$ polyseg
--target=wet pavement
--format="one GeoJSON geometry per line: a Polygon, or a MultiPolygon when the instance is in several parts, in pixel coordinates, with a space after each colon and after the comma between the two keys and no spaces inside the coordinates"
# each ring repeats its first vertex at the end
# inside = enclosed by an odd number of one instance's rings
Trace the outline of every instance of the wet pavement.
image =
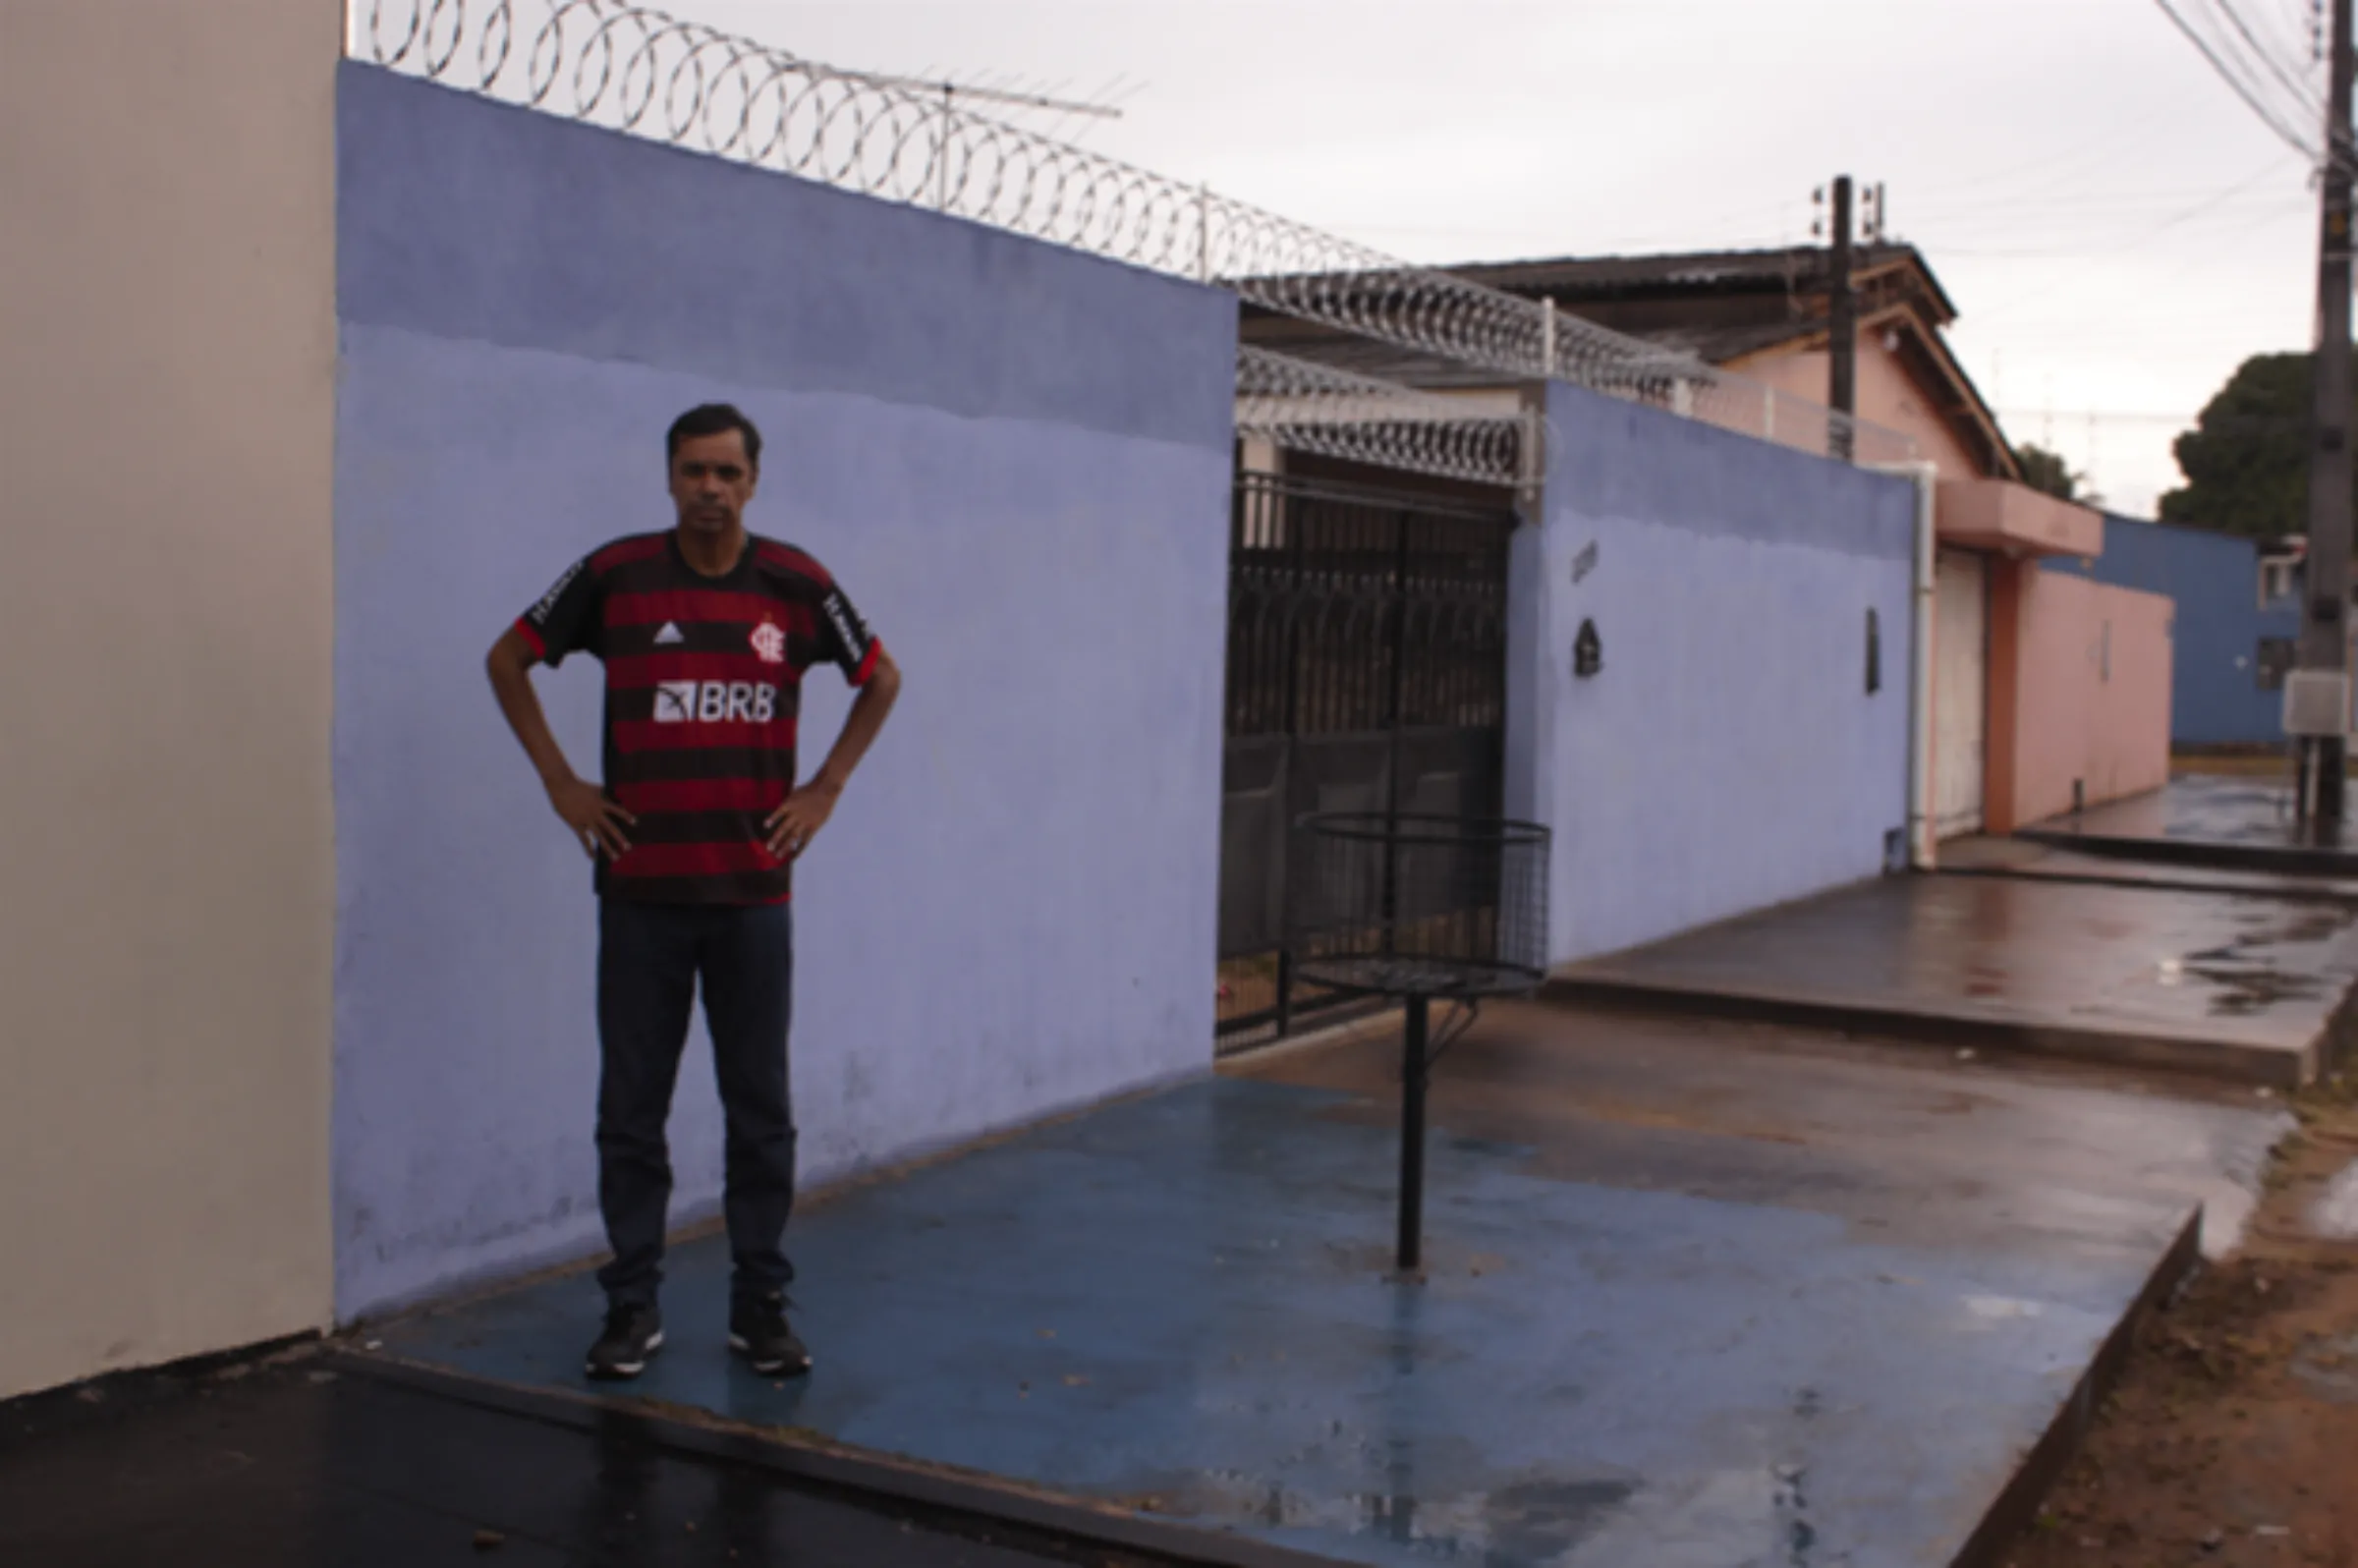
{"type": "Polygon", "coordinates": [[[1105,1558],[1046,1554],[961,1537],[786,1483],[754,1467],[681,1457],[650,1445],[634,1423],[589,1431],[454,1401],[339,1370],[333,1357],[309,1357],[233,1375],[154,1379],[88,1398],[71,1392],[0,1407],[0,1563],[34,1568],[146,1568],[166,1563],[266,1568],[423,1568],[454,1563],[611,1568],[773,1563],[808,1568],[1015,1568],[1105,1558]]]}
{"type": "Polygon", "coordinates": [[[2048,821],[2022,831],[2019,837],[2099,854],[2318,875],[2358,876],[2358,820],[2324,830],[2297,820],[2293,788],[2287,779],[2198,775],[2181,775],[2162,790],[2048,821]]]}
{"type": "MultiPolygon", "coordinates": [[[[1432,1091],[1453,1135],[1529,1148],[1533,1167],[1558,1179],[1824,1211],[1864,1235],[1882,1231],[1932,1245],[2004,1246],[2117,1241],[2122,1214],[2204,1212],[2203,1253],[2223,1258],[2243,1236],[2274,1142],[2298,1124],[2288,1111],[2237,1088],[2070,1064],[2004,1066],[1781,1026],[1594,1011],[1533,1003],[1489,1003],[1466,1043],[1442,1052],[1432,1091]]],[[[1396,1102],[1397,1036],[1252,1057],[1235,1071],[1259,1081],[1348,1092],[1366,1102],[1358,1113],[1388,1127],[1396,1102]]]]}
{"type": "Polygon", "coordinates": [[[2259,896],[2014,877],[1911,875],[1882,878],[1558,971],[1547,986],[1548,996],[1839,1028],[2042,1055],[2196,1073],[2282,1089],[2313,1080],[2358,970],[2358,907],[2259,896]]]}
{"type": "MultiPolygon", "coordinates": [[[[2220,1243],[2247,1212],[2265,1151],[2289,1120],[2241,1092],[2177,1095],[2063,1070],[2004,1075],[1823,1036],[1531,1007],[1495,1011],[1445,1055],[1434,1080],[1426,1281],[1391,1279],[1397,1046],[1380,1039],[1272,1052],[1227,1076],[1122,1102],[842,1193],[796,1219],[797,1317],[818,1359],[808,1380],[775,1384],[734,1366],[719,1346],[728,1260],[717,1237],[679,1250],[665,1297],[672,1341],[636,1393],[760,1428],[785,1428],[1362,1563],[1517,1568],[1741,1563],[1949,1563],[1984,1535],[2041,1437],[2085,1409],[2081,1382],[2130,1312],[2190,1256],[2194,1206],[2209,1205],[2220,1243]]],[[[579,1348],[596,1314],[593,1282],[572,1275],[381,1328],[387,1351],[515,1382],[580,1390],[579,1348]]]]}

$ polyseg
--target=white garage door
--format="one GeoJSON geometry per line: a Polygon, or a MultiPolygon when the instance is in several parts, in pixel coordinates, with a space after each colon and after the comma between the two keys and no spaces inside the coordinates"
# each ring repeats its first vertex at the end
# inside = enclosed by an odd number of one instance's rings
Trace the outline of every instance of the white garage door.
{"type": "Polygon", "coordinates": [[[1937,835],[1945,838],[1978,831],[1983,825],[1987,729],[1988,579],[1984,557],[1967,552],[1942,550],[1937,560],[1934,641],[1934,816],[1937,835]]]}

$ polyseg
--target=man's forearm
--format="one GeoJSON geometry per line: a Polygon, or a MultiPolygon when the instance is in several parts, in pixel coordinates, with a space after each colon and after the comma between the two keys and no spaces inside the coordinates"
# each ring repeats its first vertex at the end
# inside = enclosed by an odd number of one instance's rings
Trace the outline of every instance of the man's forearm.
{"type": "Polygon", "coordinates": [[[546,787],[552,788],[574,777],[573,770],[549,727],[531,679],[529,666],[504,638],[487,660],[488,675],[499,706],[510,727],[546,787]]]}
{"type": "Polygon", "coordinates": [[[840,792],[880,731],[899,695],[900,673],[888,656],[881,659],[870,682],[861,688],[835,743],[813,782],[840,792]]]}

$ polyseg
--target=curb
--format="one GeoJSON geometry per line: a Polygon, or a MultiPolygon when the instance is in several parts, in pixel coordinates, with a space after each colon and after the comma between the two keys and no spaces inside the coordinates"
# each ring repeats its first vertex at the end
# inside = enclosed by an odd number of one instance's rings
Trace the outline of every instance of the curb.
{"type": "Polygon", "coordinates": [[[2034,1521],[2046,1496],[2063,1475],[2123,1370],[2139,1327],[2173,1291],[2200,1266],[2201,1208],[2199,1204],[2146,1282],[2135,1302],[2108,1333],[2048,1428],[2003,1485],[1950,1563],[1950,1568],[1992,1568],[2034,1521]]]}
{"type": "Polygon", "coordinates": [[[2076,851],[2097,857],[2219,869],[2268,871],[2285,875],[2358,877],[2358,852],[2289,846],[2241,845],[2199,840],[2110,836],[2036,826],[2018,830],[2010,836],[2024,842],[2076,851]]]}
{"type": "Polygon", "coordinates": [[[1597,976],[1558,975],[1543,983],[1537,999],[1551,1005],[1601,1005],[1655,1013],[1683,1014],[1739,1022],[1779,1024],[1950,1046],[1961,1046],[2105,1066],[2165,1071],[2222,1082],[2289,1091],[2302,1088],[2318,1076],[2323,1043],[2337,1034],[2332,1020],[2298,1052],[2230,1044],[2189,1036],[2037,1025],[1793,993],[1740,992],[1597,976]]]}
{"type": "MultiPolygon", "coordinates": [[[[1932,874],[1946,877],[1972,877],[2075,886],[2091,886],[2207,896],[2262,898],[2288,903],[2327,905],[2345,908],[2358,906],[2358,889],[2346,891],[2334,886],[2303,886],[2282,884],[2247,885],[2108,874],[2092,871],[2042,872],[2025,867],[1939,867],[1932,874]]],[[[2285,872],[2280,875],[2308,875],[2285,872]]]]}
{"type": "Polygon", "coordinates": [[[325,1358],[340,1370],[438,1398],[602,1436],[620,1428],[652,1447],[701,1460],[751,1467],[806,1490],[819,1490],[951,1534],[1069,1556],[1075,1548],[1120,1554],[1117,1560],[1143,1568],[1357,1568],[1338,1559],[1208,1529],[1153,1520],[1114,1505],[1061,1497],[1036,1488],[833,1444],[805,1441],[788,1432],[757,1431],[705,1411],[689,1421],[647,1401],[527,1386],[460,1373],[385,1354],[338,1349],[325,1358]]]}

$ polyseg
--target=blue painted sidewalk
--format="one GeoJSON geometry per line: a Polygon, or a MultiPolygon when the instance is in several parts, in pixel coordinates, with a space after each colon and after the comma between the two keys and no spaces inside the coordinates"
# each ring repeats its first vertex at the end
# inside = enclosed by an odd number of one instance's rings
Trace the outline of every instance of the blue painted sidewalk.
{"type": "MultiPolygon", "coordinates": [[[[676,1253],[665,1300],[669,1347],[631,1392],[1374,1564],[1946,1563],[1972,1535],[2208,1195],[2241,1192],[2277,1125],[2272,1113],[2094,1086],[1972,1078],[1901,1056],[1625,1020],[1588,1022],[1534,1008],[1453,1050],[1435,1083],[1427,1284],[1387,1279],[1396,1147],[1381,1043],[1348,1046],[1106,1108],[816,1204],[795,1225],[798,1319],[819,1362],[808,1383],[775,1385],[724,1354],[725,1245],[706,1238],[676,1253]]],[[[575,1388],[599,1303],[588,1277],[571,1275],[383,1328],[386,1351],[510,1381],[575,1388]]]]}

